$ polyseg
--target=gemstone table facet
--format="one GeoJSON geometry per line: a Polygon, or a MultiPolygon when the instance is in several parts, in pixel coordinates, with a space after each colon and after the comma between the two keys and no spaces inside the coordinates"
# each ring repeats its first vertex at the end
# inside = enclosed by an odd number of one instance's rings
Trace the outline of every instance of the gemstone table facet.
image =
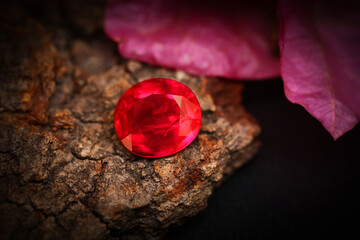
{"type": "Polygon", "coordinates": [[[174,80],[161,78],[153,78],[141,82],[131,87],[122,95],[117,104],[114,115],[115,130],[121,142],[128,150],[137,155],[150,158],[155,158],[168,156],[176,153],[188,146],[196,137],[200,129],[201,123],[201,109],[197,99],[193,92],[185,85],[174,80]]]}

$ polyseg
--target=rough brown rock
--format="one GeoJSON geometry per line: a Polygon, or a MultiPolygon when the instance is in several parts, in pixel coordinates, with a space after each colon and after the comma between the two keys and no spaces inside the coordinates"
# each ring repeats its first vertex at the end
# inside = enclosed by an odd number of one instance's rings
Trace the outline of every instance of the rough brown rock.
{"type": "MultiPolygon", "coordinates": [[[[202,78],[191,76],[182,72],[147,66],[138,62],[121,59],[117,54],[115,44],[106,39],[102,33],[95,34],[101,23],[86,21],[88,17],[94,21],[94,15],[102,15],[89,4],[77,19],[74,15],[67,15],[75,27],[69,29],[54,6],[46,6],[45,17],[53,19],[46,22],[43,15],[37,19],[29,17],[27,12],[11,6],[9,12],[1,23],[0,66],[0,239],[58,239],[161,238],[169,228],[182,222],[184,218],[193,216],[206,207],[206,203],[213,190],[224,178],[251,158],[259,146],[256,137],[261,129],[241,105],[242,84],[211,78],[202,78]],[[159,76],[177,79],[191,88],[197,96],[203,111],[203,120],[200,134],[192,144],[178,154],[165,158],[147,159],[134,156],[121,145],[114,130],[112,113],[121,94],[138,81],[159,76]],[[19,12],[14,20],[6,17],[14,12],[19,12]],[[83,29],[79,35],[78,29],[83,29]]],[[[61,9],[72,12],[77,5],[66,3],[61,9]]]]}

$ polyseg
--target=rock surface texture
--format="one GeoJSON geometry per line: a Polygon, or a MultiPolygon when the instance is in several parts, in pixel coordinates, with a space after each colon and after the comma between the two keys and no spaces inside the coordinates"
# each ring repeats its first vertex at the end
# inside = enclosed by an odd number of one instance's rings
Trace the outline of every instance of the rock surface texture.
{"type": "Polygon", "coordinates": [[[256,138],[260,131],[259,126],[241,105],[242,84],[211,78],[199,78],[180,72],[145,65],[138,62],[121,59],[116,53],[116,45],[106,38],[102,32],[102,12],[105,7],[97,1],[76,2],[56,1],[47,6],[45,2],[27,1],[18,5],[14,2],[4,7],[1,17],[0,68],[0,239],[159,239],[172,227],[205,208],[208,197],[225,176],[241,166],[255,154],[259,146],[256,138]],[[173,78],[186,84],[197,96],[203,112],[202,126],[198,136],[191,145],[175,155],[166,158],[148,159],[137,157],[125,149],[119,141],[114,130],[113,117],[115,106],[121,94],[138,81],[155,77],[173,78]]]}

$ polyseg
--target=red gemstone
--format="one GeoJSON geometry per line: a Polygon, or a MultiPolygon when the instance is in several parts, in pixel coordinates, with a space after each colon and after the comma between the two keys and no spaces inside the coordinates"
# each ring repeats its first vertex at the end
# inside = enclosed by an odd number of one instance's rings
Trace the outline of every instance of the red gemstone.
{"type": "Polygon", "coordinates": [[[200,130],[201,120],[201,109],[197,99],[194,94],[188,87],[181,83],[174,80],[159,78],[154,78],[143,81],[133,86],[124,93],[119,100],[115,110],[114,119],[116,132],[121,142],[128,150],[137,155],[152,158],[162,157],[174,154],[186,147],[194,140],[200,130]]]}

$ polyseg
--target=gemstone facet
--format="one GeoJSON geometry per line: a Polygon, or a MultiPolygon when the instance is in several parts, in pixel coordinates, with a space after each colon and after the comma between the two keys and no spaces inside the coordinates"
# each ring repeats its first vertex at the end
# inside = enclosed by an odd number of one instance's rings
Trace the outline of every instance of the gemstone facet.
{"type": "Polygon", "coordinates": [[[130,88],[122,95],[117,104],[114,115],[115,130],[121,142],[128,150],[137,155],[150,158],[155,158],[168,156],[176,153],[188,146],[195,138],[200,130],[202,113],[200,106],[196,97],[192,91],[185,85],[174,80],[161,78],[153,78],[138,83],[130,88]]]}

